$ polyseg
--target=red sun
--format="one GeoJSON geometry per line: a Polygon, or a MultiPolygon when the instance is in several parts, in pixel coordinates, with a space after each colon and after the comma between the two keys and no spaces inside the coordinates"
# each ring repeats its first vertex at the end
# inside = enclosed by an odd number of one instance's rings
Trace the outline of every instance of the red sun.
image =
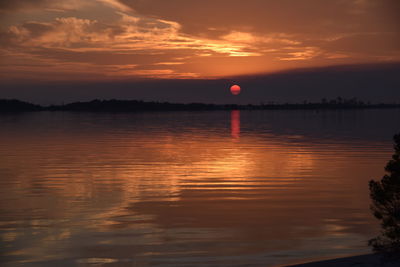
{"type": "Polygon", "coordinates": [[[241,90],[240,86],[238,85],[232,85],[230,88],[230,90],[233,95],[237,95],[240,94],[241,90]]]}

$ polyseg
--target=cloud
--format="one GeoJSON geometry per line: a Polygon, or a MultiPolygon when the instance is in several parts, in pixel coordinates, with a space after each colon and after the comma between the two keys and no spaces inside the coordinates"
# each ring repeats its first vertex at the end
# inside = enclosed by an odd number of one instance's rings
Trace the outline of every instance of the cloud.
{"type": "Polygon", "coordinates": [[[77,70],[95,77],[156,77],[158,73],[162,77],[203,77],[210,78],[233,75],[277,71],[285,69],[348,63],[360,63],[390,60],[400,60],[398,45],[400,39],[398,29],[398,16],[393,14],[399,4],[391,0],[335,0],[329,1],[311,0],[295,1],[249,0],[245,2],[237,0],[194,1],[172,0],[89,0],[85,1],[71,0],[50,1],[46,0],[29,0],[13,1],[5,0],[0,3],[0,11],[8,12],[0,31],[0,50],[2,71],[15,71],[22,76],[32,73],[43,73],[51,66],[53,72],[58,72],[61,78],[63,71],[70,77],[77,70]]]}
{"type": "Polygon", "coordinates": [[[179,24],[173,22],[137,17],[121,14],[121,20],[114,24],[106,24],[94,20],[82,19],[74,17],[63,17],[57,18],[50,22],[28,21],[20,25],[12,26],[0,35],[3,51],[1,51],[4,64],[7,60],[7,65],[3,65],[4,73],[14,72],[33,77],[35,72],[53,72],[52,78],[57,78],[56,73],[82,78],[82,74],[86,73],[85,77],[95,77],[99,75],[103,77],[113,76],[118,77],[137,76],[154,77],[195,77],[199,74],[186,71],[178,72],[169,68],[168,66],[181,64],[176,59],[188,57],[203,50],[210,51],[223,49],[222,53],[236,53],[235,48],[221,47],[221,44],[212,44],[179,35],[179,24]],[[15,59],[21,57],[32,64],[18,64],[15,59]],[[149,69],[148,65],[154,65],[160,62],[169,62],[169,64],[162,64],[157,68],[149,69]]]}
{"type": "Polygon", "coordinates": [[[161,50],[187,49],[220,53],[234,56],[238,55],[242,52],[246,55],[250,53],[241,51],[247,47],[243,44],[239,44],[225,40],[214,40],[195,38],[180,33],[181,26],[177,22],[128,15],[120,12],[121,19],[113,24],[107,24],[94,20],[82,19],[74,17],[61,17],[49,22],[28,21],[20,25],[10,27],[7,32],[8,36],[12,35],[15,43],[21,46],[65,48],[83,51],[95,50],[101,48],[107,50],[122,50],[126,51],[141,50],[145,50],[149,53],[161,50]]]}
{"type": "Polygon", "coordinates": [[[332,41],[327,44],[327,48],[331,51],[350,52],[362,54],[377,55],[384,55],[391,54],[395,53],[400,54],[400,40],[398,34],[388,32],[390,33],[363,33],[348,35],[337,39],[332,41]]]}
{"type": "Polygon", "coordinates": [[[96,0],[99,2],[104,3],[104,4],[119,10],[125,12],[133,11],[134,10],[130,7],[117,0],[96,0]]]}
{"type": "Polygon", "coordinates": [[[249,32],[231,31],[231,32],[221,37],[223,39],[234,43],[251,44],[254,46],[258,46],[262,45],[264,49],[270,46],[275,46],[273,47],[284,45],[301,45],[301,41],[297,40],[295,36],[282,33],[262,34],[256,34],[249,32]]]}
{"type": "Polygon", "coordinates": [[[53,1],[47,0],[24,0],[18,1],[8,0],[4,0],[0,2],[0,10],[4,11],[15,10],[26,8],[32,8],[36,6],[37,7],[47,6],[53,1]]]}
{"type": "Polygon", "coordinates": [[[378,12],[386,13],[386,15],[395,16],[389,13],[389,9],[398,9],[400,3],[395,0],[333,0],[329,1],[311,0],[294,1],[290,0],[249,0],[244,2],[240,0],[206,0],[200,1],[172,0],[168,1],[160,0],[119,0],[124,4],[131,7],[141,14],[155,16],[159,18],[176,21],[182,25],[184,32],[194,34],[207,33],[209,28],[230,30],[237,29],[251,29],[258,32],[314,33],[328,30],[333,31],[348,31],[354,29],[359,29],[377,22],[375,18],[369,22],[364,17],[373,18],[373,13],[378,12]],[[364,11],[356,15],[353,11],[362,9],[364,11]]]}
{"type": "Polygon", "coordinates": [[[72,0],[59,0],[55,1],[51,0],[17,0],[19,1],[11,0],[2,0],[0,3],[0,12],[17,12],[15,11],[24,12],[28,12],[34,10],[44,10],[42,9],[49,10],[57,11],[76,10],[82,7],[87,5],[86,1],[72,0]]]}
{"type": "Polygon", "coordinates": [[[12,0],[2,0],[0,3],[0,13],[8,14],[14,14],[23,13],[28,14],[34,12],[38,12],[43,11],[60,13],[61,12],[68,12],[73,11],[78,12],[84,8],[88,8],[96,11],[96,6],[103,5],[114,10],[125,12],[132,12],[133,9],[117,0],[86,0],[84,1],[78,0],[17,0],[19,1],[12,0]]]}
{"type": "Polygon", "coordinates": [[[97,26],[97,22],[85,19],[81,19],[72,17],[61,18],[57,18],[51,22],[47,22],[29,21],[19,25],[9,27],[8,34],[15,45],[34,48],[37,47],[70,47],[81,43],[83,45],[91,42],[95,42],[97,39],[102,38],[99,31],[94,31],[97,26]]]}

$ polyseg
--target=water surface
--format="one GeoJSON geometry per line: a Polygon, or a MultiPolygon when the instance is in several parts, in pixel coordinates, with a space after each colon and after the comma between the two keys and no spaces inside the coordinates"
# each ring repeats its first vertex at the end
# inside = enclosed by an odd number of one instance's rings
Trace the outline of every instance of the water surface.
{"type": "Polygon", "coordinates": [[[4,114],[0,116],[0,229],[1,246],[0,259],[4,266],[14,266],[22,263],[28,266],[228,266],[272,266],[308,260],[365,253],[369,252],[366,242],[378,232],[378,225],[369,210],[368,180],[384,175],[383,168],[392,153],[392,136],[399,130],[400,110],[306,111],[226,111],[200,112],[108,113],[38,112],[34,113],[4,114]]]}

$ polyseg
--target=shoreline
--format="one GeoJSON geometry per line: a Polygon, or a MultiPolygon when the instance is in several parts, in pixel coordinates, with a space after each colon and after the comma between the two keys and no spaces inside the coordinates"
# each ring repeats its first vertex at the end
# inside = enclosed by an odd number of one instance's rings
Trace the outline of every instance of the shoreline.
{"type": "Polygon", "coordinates": [[[180,103],[158,102],[147,102],[139,100],[94,100],[86,102],[74,102],[67,104],[44,106],[18,100],[14,99],[0,99],[0,112],[11,112],[66,111],[89,112],[123,112],[164,111],[208,111],[231,110],[313,110],[317,111],[330,110],[355,110],[378,109],[400,109],[400,103],[385,103],[375,104],[360,102],[353,100],[341,100],[341,102],[329,102],[313,103],[309,102],[299,103],[287,103],[281,104],[277,103],[263,104],[216,104],[194,103],[180,103]]]}
{"type": "Polygon", "coordinates": [[[400,258],[391,261],[386,259],[380,254],[376,254],[370,253],[372,254],[367,254],[351,256],[346,257],[329,259],[316,261],[305,262],[287,265],[283,265],[286,267],[372,267],[376,266],[387,267],[393,267],[400,266],[400,258]]]}

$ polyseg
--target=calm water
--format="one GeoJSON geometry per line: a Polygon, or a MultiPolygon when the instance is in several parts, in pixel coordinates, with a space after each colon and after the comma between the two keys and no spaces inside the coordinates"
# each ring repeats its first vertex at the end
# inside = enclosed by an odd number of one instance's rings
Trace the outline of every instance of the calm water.
{"type": "Polygon", "coordinates": [[[366,242],[378,232],[378,225],[369,210],[368,180],[384,175],[383,168],[392,153],[392,135],[400,130],[400,110],[328,111],[242,111],[141,113],[137,114],[108,114],[48,112],[0,115],[0,259],[3,266],[14,266],[21,263],[30,266],[201,266],[272,266],[322,258],[365,253],[369,252],[366,242]]]}

